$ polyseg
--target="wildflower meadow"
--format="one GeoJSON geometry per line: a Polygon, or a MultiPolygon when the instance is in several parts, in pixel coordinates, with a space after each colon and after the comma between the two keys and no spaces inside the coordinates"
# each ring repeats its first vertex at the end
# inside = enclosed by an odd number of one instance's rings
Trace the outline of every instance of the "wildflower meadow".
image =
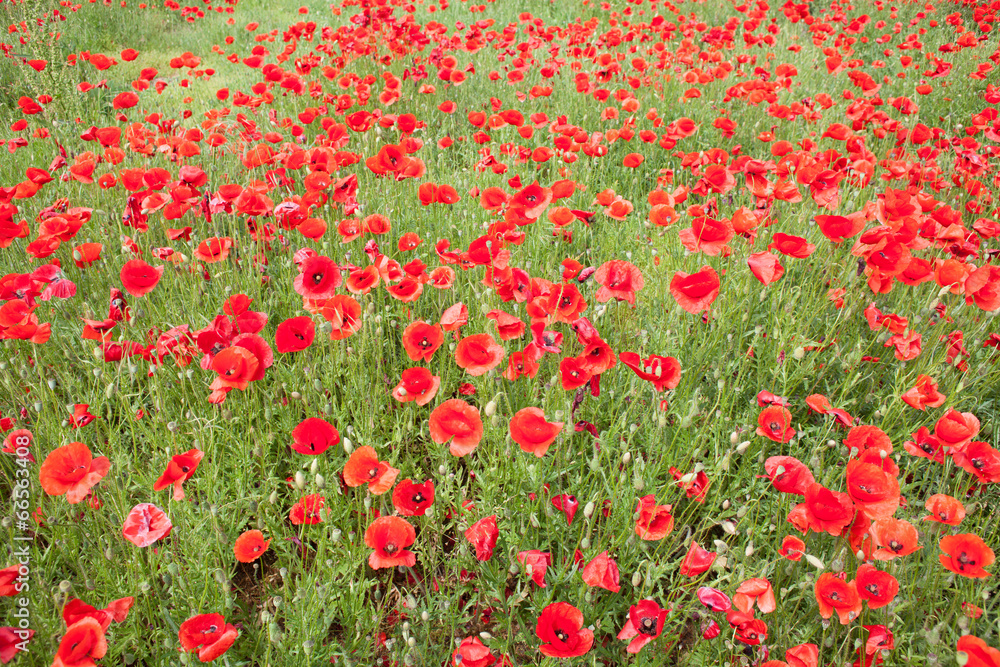
{"type": "Polygon", "coordinates": [[[0,0],[0,54],[0,507],[0,663],[29,666],[379,666],[659,665],[785,667],[1000,666],[1000,328],[1000,0],[532,0],[297,0],[296,4],[253,0],[0,0]]]}

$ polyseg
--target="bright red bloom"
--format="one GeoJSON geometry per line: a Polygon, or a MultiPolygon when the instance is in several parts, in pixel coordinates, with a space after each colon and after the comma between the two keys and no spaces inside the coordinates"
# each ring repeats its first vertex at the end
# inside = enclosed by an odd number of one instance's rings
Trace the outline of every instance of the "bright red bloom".
{"type": "Polygon", "coordinates": [[[873,522],[869,530],[874,543],[879,548],[872,554],[876,560],[885,561],[908,555],[922,548],[918,543],[918,535],[914,526],[907,521],[891,518],[884,518],[873,522]]]}
{"type": "Polygon", "coordinates": [[[836,492],[828,489],[817,483],[813,483],[807,489],[805,495],[805,502],[797,506],[803,508],[805,512],[806,524],[809,529],[819,532],[826,532],[834,536],[842,535],[844,529],[853,522],[856,512],[852,501],[847,493],[836,492]]]}
{"type": "Polygon", "coordinates": [[[786,408],[774,405],[770,405],[762,410],[758,418],[758,426],[756,433],[775,442],[784,443],[789,442],[794,436],[796,432],[791,426],[791,414],[786,408]]]}
{"type": "Polygon", "coordinates": [[[519,551],[517,561],[525,566],[525,572],[531,577],[535,584],[542,588],[547,587],[544,578],[548,567],[552,562],[552,558],[551,553],[538,550],[519,551]]]}
{"type": "Polygon", "coordinates": [[[635,531],[640,538],[646,540],[660,540],[673,530],[674,519],[670,513],[671,505],[660,506],[655,504],[655,495],[648,495],[641,498],[638,503],[635,512],[639,514],[639,518],[636,522],[635,531]]]}
{"type": "Polygon", "coordinates": [[[947,570],[969,578],[986,578],[992,575],[983,569],[995,562],[995,554],[978,535],[966,533],[966,534],[949,535],[942,538],[939,544],[942,553],[939,557],[940,562],[947,570]]]}
{"type": "Polygon", "coordinates": [[[140,259],[132,259],[124,264],[120,272],[120,280],[126,292],[135,297],[141,297],[153,290],[162,276],[164,270],[163,266],[154,267],[140,259]]]}
{"type": "Polygon", "coordinates": [[[484,646],[478,637],[465,637],[452,655],[452,663],[453,667],[489,667],[495,663],[496,659],[485,645],[484,646]]]}
{"type": "Polygon", "coordinates": [[[485,518],[476,522],[467,529],[464,534],[466,538],[475,548],[477,561],[489,561],[492,557],[496,544],[499,535],[498,531],[496,514],[485,518]]]}
{"type": "Polygon", "coordinates": [[[105,477],[110,469],[110,461],[104,456],[93,458],[90,449],[82,442],[72,442],[52,451],[41,465],[39,472],[39,479],[43,490],[49,495],[57,496],[65,494],[69,503],[74,504],[81,502],[95,484],[105,477]]]}
{"type": "Polygon", "coordinates": [[[917,379],[916,385],[905,393],[901,395],[901,399],[910,406],[914,408],[922,411],[929,407],[934,408],[939,407],[945,403],[947,397],[938,391],[938,385],[933,379],[926,375],[920,374],[917,379]]]}
{"type": "Polygon", "coordinates": [[[425,367],[413,367],[403,371],[400,381],[392,391],[392,397],[401,402],[415,402],[419,406],[423,406],[429,403],[435,397],[440,386],[440,377],[434,375],[425,367]]]}
{"type": "Polygon", "coordinates": [[[804,554],[805,546],[804,541],[797,537],[789,535],[785,535],[778,553],[785,558],[794,561],[800,561],[804,554]]]}
{"type": "Polygon", "coordinates": [[[293,286],[296,293],[310,299],[327,299],[333,297],[337,288],[342,284],[342,278],[337,264],[330,258],[320,255],[313,255],[304,260],[299,266],[299,274],[293,279],[293,286]]]}
{"type": "Polygon", "coordinates": [[[365,532],[364,540],[366,545],[374,550],[369,559],[369,565],[374,569],[378,569],[397,566],[413,567],[416,563],[415,554],[405,548],[413,544],[415,537],[415,531],[412,525],[405,520],[394,516],[376,518],[365,532]]]}
{"type": "Polygon", "coordinates": [[[193,616],[182,623],[179,629],[179,639],[183,651],[196,652],[201,662],[210,662],[221,656],[233,645],[239,634],[238,628],[231,624],[227,624],[222,614],[213,613],[193,616]]]}
{"type": "Polygon", "coordinates": [[[892,474],[876,464],[864,462],[860,459],[852,459],[846,465],[846,481],[847,491],[857,508],[869,518],[874,520],[891,517],[899,506],[900,500],[900,488],[898,479],[892,474]]]}
{"type": "Polygon", "coordinates": [[[856,586],[859,596],[868,603],[869,609],[878,609],[891,603],[895,598],[899,590],[899,584],[895,577],[887,572],[880,571],[871,564],[866,563],[859,566],[856,575],[856,586]]]}
{"type": "Polygon", "coordinates": [[[624,260],[611,260],[599,266],[593,275],[595,282],[601,286],[595,294],[595,299],[600,303],[604,303],[613,298],[622,301],[626,301],[631,305],[635,305],[635,293],[643,288],[644,282],[641,271],[635,266],[624,260]]]}
{"type": "Polygon", "coordinates": [[[931,514],[923,518],[924,521],[931,521],[953,526],[959,525],[966,515],[966,511],[962,503],[957,499],[951,496],[943,494],[934,494],[927,499],[925,503],[925,507],[931,514]]]}
{"type": "Polygon", "coordinates": [[[392,486],[400,471],[392,467],[386,462],[379,461],[376,451],[371,446],[363,446],[354,450],[345,465],[343,475],[345,483],[352,488],[367,484],[372,495],[381,495],[387,492],[392,486]]]}
{"type": "Polygon", "coordinates": [[[499,365],[505,355],[504,347],[495,342],[491,335],[485,333],[467,336],[460,341],[455,350],[455,357],[457,365],[466,370],[471,376],[480,376],[499,365]]]}
{"type": "Polygon", "coordinates": [[[709,266],[705,265],[697,273],[689,274],[679,271],[675,273],[670,283],[670,289],[671,293],[681,308],[692,314],[699,314],[708,309],[718,296],[720,289],[720,283],[718,275],[714,269],[709,266]]]}
{"type": "Polygon", "coordinates": [[[321,523],[324,519],[326,513],[325,506],[325,498],[319,494],[312,494],[303,497],[292,506],[289,515],[289,519],[293,525],[311,525],[321,523]]]}
{"type": "Polygon", "coordinates": [[[288,318],[278,325],[275,335],[275,346],[278,352],[282,354],[301,351],[307,348],[313,343],[315,336],[315,325],[312,319],[307,316],[288,318]]]}
{"type": "Polygon", "coordinates": [[[444,444],[451,440],[450,451],[454,456],[465,456],[469,454],[478,446],[483,434],[483,425],[478,409],[459,399],[451,399],[441,404],[431,412],[429,419],[429,426],[431,438],[438,444],[444,444]]]}
{"type": "Polygon", "coordinates": [[[392,497],[393,505],[399,513],[405,516],[422,516],[426,514],[427,510],[434,502],[434,484],[431,479],[423,483],[415,483],[408,478],[399,482],[393,492],[392,497]]]}
{"type": "Polygon", "coordinates": [[[755,603],[762,613],[769,613],[774,611],[777,607],[773,589],[769,581],[763,578],[751,578],[741,583],[733,596],[732,601],[734,607],[744,612],[749,612],[753,607],[755,603]]]}
{"type": "Polygon", "coordinates": [[[829,619],[836,610],[842,626],[857,618],[861,611],[862,601],[858,593],[855,581],[848,582],[834,574],[826,571],[818,577],[814,587],[815,596],[822,618],[829,619]]]}
{"type": "Polygon", "coordinates": [[[142,503],[134,507],[129,513],[123,525],[123,534],[125,538],[140,548],[148,547],[171,533],[172,525],[168,516],[161,509],[150,503],[142,503]]]}
{"type": "Polygon", "coordinates": [[[594,639],[592,631],[583,627],[584,621],[582,612],[568,603],[558,602],[550,604],[541,612],[536,627],[536,634],[543,643],[539,648],[542,654],[549,657],[564,658],[584,655],[591,649],[594,639]]]}
{"type": "Polygon", "coordinates": [[[94,659],[103,658],[107,651],[107,643],[104,629],[96,619],[87,616],[71,625],[61,639],[52,667],[95,667],[94,659]]]}
{"type": "Polygon", "coordinates": [[[255,561],[261,557],[268,549],[271,540],[265,540],[262,532],[258,530],[248,530],[238,536],[234,543],[234,553],[237,560],[243,563],[250,563],[255,561]]]}
{"type": "Polygon", "coordinates": [[[662,633],[666,617],[670,610],[666,608],[661,608],[654,600],[644,599],[637,604],[630,606],[629,615],[624,627],[616,637],[621,640],[632,640],[626,649],[629,654],[636,654],[647,644],[659,637],[662,633]]]}
{"type": "Polygon", "coordinates": [[[536,407],[528,407],[520,410],[512,417],[509,423],[509,432],[513,440],[527,453],[531,453],[540,458],[544,456],[548,449],[562,429],[563,422],[548,422],[545,418],[543,411],[536,407]]]}
{"type": "Polygon", "coordinates": [[[934,430],[935,437],[943,444],[949,447],[952,454],[963,449],[979,433],[980,423],[977,417],[971,413],[960,413],[952,408],[936,422],[934,430]]]}
{"type": "Polygon", "coordinates": [[[808,467],[797,459],[789,456],[771,456],[765,462],[765,470],[775,489],[781,492],[804,496],[807,490],[815,481],[814,477],[808,467]]]}
{"type": "Polygon", "coordinates": [[[442,329],[437,323],[433,325],[419,320],[413,322],[407,326],[402,335],[402,343],[411,361],[429,361],[436,350],[440,347],[444,340],[442,329]]]}
{"type": "Polygon", "coordinates": [[[1000,650],[988,646],[985,641],[972,635],[964,635],[957,641],[956,650],[965,654],[967,659],[966,667],[1000,667],[1000,650]]]}
{"type": "Polygon", "coordinates": [[[205,453],[197,449],[192,449],[184,453],[173,456],[165,471],[154,484],[153,491],[159,491],[173,485],[173,500],[178,501],[185,499],[185,493],[183,489],[183,483],[192,477],[205,453]]]}
{"type": "Polygon", "coordinates": [[[298,453],[308,455],[320,455],[330,447],[339,444],[340,440],[339,433],[335,427],[324,420],[317,418],[306,418],[292,430],[292,441],[291,448],[298,453]]]}

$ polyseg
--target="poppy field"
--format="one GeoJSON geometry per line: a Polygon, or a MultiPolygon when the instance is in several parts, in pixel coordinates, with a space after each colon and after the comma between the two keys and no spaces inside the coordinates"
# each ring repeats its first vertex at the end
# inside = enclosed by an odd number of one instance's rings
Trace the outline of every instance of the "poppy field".
{"type": "Polygon", "coordinates": [[[197,665],[710,665],[793,667],[898,665],[1000,667],[1000,611],[995,556],[1000,540],[1000,84],[1000,2],[588,0],[520,3],[509,0],[340,0],[289,5],[258,0],[37,1],[0,3],[6,31],[0,39],[0,535],[0,663],[61,667],[197,665]]]}

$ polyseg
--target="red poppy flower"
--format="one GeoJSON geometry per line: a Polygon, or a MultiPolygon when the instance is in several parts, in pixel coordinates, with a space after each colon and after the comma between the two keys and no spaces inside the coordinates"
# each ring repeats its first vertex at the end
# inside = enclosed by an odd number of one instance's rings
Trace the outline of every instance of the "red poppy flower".
{"type": "Polygon", "coordinates": [[[953,453],[953,458],[956,464],[975,477],[983,484],[996,483],[1000,482],[1000,451],[985,442],[979,441],[972,441],[962,451],[953,453]]]}
{"type": "Polygon", "coordinates": [[[866,563],[859,566],[856,575],[856,586],[859,596],[868,603],[869,609],[878,609],[888,605],[894,600],[899,590],[899,584],[895,577],[887,572],[880,571],[871,564],[866,563]]]}
{"type": "Polygon", "coordinates": [[[582,579],[588,586],[602,588],[615,593],[620,592],[620,576],[616,561],[605,550],[586,564],[582,571],[582,579]]]}
{"type": "Polygon", "coordinates": [[[686,249],[693,253],[701,252],[707,255],[728,257],[732,250],[728,243],[736,234],[731,220],[725,219],[717,219],[703,215],[697,215],[692,220],[690,227],[680,230],[678,237],[686,249]]]}
{"type": "Polygon", "coordinates": [[[767,248],[775,250],[785,255],[796,258],[807,258],[815,251],[816,246],[808,242],[805,238],[779,232],[774,235],[772,243],[767,248]]]}
{"type": "Polygon", "coordinates": [[[154,484],[153,491],[159,491],[173,485],[173,500],[178,501],[185,499],[185,493],[183,489],[183,483],[192,477],[205,453],[197,449],[192,449],[184,453],[173,456],[165,471],[154,484]]]}
{"type": "Polygon", "coordinates": [[[96,619],[88,616],[81,619],[70,626],[62,637],[52,667],[95,667],[94,659],[103,658],[107,651],[107,643],[104,630],[96,619]]]}
{"type": "MultiPolygon", "coordinates": [[[[16,429],[8,433],[4,439],[2,452],[15,455],[20,459],[26,459],[34,464],[35,459],[30,450],[33,443],[33,434],[28,429],[16,429]]],[[[0,419],[0,431],[10,427],[3,423],[6,419],[0,419]]],[[[11,427],[13,424],[13,420],[11,420],[11,427]]]]}
{"type": "Polygon", "coordinates": [[[400,471],[379,460],[376,452],[371,446],[363,446],[354,450],[345,465],[343,473],[345,483],[351,488],[367,484],[372,495],[382,495],[391,488],[400,471]]]}
{"type": "Polygon", "coordinates": [[[534,454],[538,458],[543,457],[561,430],[564,422],[548,422],[540,408],[530,407],[520,410],[510,419],[509,430],[511,437],[525,452],[534,454]]]}
{"type": "Polygon", "coordinates": [[[72,442],[52,451],[41,465],[39,472],[39,479],[43,490],[49,495],[57,496],[65,494],[69,503],[74,504],[81,502],[96,483],[103,479],[110,469],[110,461],[104,456],[93,458],[90,449],[82,442],[72,442]]]}
{"type": "Polygon", "coordinates": [[[777,281],[784,275],[785,269],[781,264],[778,257],[768,252],[762,252],[749,255],[747,261],[749,267],[754,276],[765,286],[777,281]]]}
{"type": "Polygon", "coordinates": [[[787,456],[772,456],[765,461],[765,470],[775,489],[780,492],[804,496],[807,490],[815,481],[814,476],[806,465],[793,457],[787,456]]]}
{"type": "Polygon", "coordinates": [[[791,535],[786,535],[783,539],[782,544],[779,550],[779,554],[786,559],[794,561],[800,561],[805,552],[805,542],[799,538],[791,535]]]}
{"type": "Polygon", "coordinates": [[[486,317],[494,321],[496,325],[499,338],[504,341],[519,338],[524,334],[526,327],[525,323],[520,319],[501,310],[493,310],[486,313],[486,317]]]}
{"type": "Polygon", "coordinates": [[[399,513],[405,516],[422,516],[426,514],[427,510],[434,502],[434,484],[431,479],[421,484],[415,483],[408,478],[399,482],[393,492],[392,497],[393,505],[399,513]]]}
{"type": "Polygon", "coordinates": [[[749,612],[755,604],[762,613],[769,613],[775,610],[777,606],[772,586],[768,580],[763,578],[751,578],[741,583],[737,589],[732,599],[733,606],[744,612],[749,612]]]}
{"type": "Polygon", "coordinates": [[[520,551],[517,557],[517,561],[525,566],[525,571],[532,579],[537,586],[544,588],[546,585],[544,578],[548,567],[552,562],[552,558],[550,553],[537,550],[520,551]]]}
{"type": "Polygon", "coordinates": [[[440,325],[444,331],[453,332],[459,331],[463,326],[467,324],[469,315],[467,306],[463,303],[459,302],[451,306],[444,311],[440,319],[440,325]]]}
{"type": "Polygon", "coordinates": [[[1000,667],[1000,650],[988,646],[985,641],[972,635],[963,635],[958,641],[956,645],[956,651],[966,654],[966,667],[1000,667]]]}
{"type": "Polygon", "coordinates": [[[555,322],[571,323],[581,317],[582,313],[587,309],[588,305],[577,287],[574,283],[562,283],[553,286],[548,295],[542,298],[543,305],[547,313],[551,314],[555,322]]]}
{"type": "Polygon", "coordinates": [[[225,260],[228,256],[230,251],[233,246],[233,240],[229,237],[211,237],[201,242],[194,252],[194,256],[198,259],[206,263],[215,263],[225,260]]]}
{"type": "Polygon", "coordinates": [[[342,278],[337,264],[330,258],[320,255],[315,255],[308,258],[299,265],[299,274],[294,278],[293,286],[296,293],[310,299],[327,299],[333,297],[337,288],[342,284],[342,278]]]}
{"type": "Polygon", "coordinates": [[[412,361],[430,361],[435,351],[442,345],[444,338],[441,327],[437,324],[433,325],[422,321],[414,321],[405,328],[402,335],[402,344],[407,354],[412,361]]]}
{"type": "Polygon", "coordinates": [[[142,503],[134,507],[129,513],[123,525],[123,534],[125,538],[140,548],[148,547],[171,533],[172,525],[168,516],[158,507],[150,503],[142,503]]]}
{"type": "Polygon", "coordinates": [[[639,516],[635,526],[635,532],[642,540],[660,540],[673,530],[674,519],[670,513],[671,509],[670,505],[661,506],[656,504],[654,495],[648,495],[641,498],[638,503],[635,511],[639,516]]]}
{"type": "Polygon", "coordinates": [[[392,391],[392,395],[397,401],[404,402],[414,401],[417,405],[422,406],[426,405],[435,397],[440,385],[440,377],[432,375],[429,369],[422,367],[413,367],[403,371],[400,381],[392,391]]]}
{"type": "Polygon", "coordinates": [[[957,499],[951,496],[943,494],[934,494],[927,499],[925,503],[925,509],[932,514],[923,518],[924,521],[931,521],[953,526],[959,525],[966,515],[966,511],[962,503],[957,499]]]}
{"type": "Polygon", "coordinates": [[[714,552],[710,552],[706,549],[700,546],[696,541],[692,540],[688,550],[680,566],[680,573],[682,576],[695,577],[709,570],[718,555],[714,552]]]}
{"type": "Polygon", "coordinates": [[[791,414],[786,408],[772,405],[763,409],[758,418],[758,426],[756,433],[775,442],[784,443],[789,442],[794,436],[796,432],[791,426],[791,414]]]}
{"type": "Polygon", "coordinates": [[[575,496],[568,494],[558,494],[551,499],[552,506],[563,512],[567,520],[567,525],[571,524],[574,517],[578,510],[579,504],[575,496]]]}
{"type": "Polygon", "coordinates": [[[594,274],[594,280],[601,286],[595,295],[595,299],[600,303],[604,303],[613,298],[626,301],[631,305],[635,306],[635,293],[643,288],[644,282],[641,271],[635,266],[625,260],[611,260],[599,266],[594,274]]]}
{"type": "Polygon", "coordinates": [[[910,406],[914,408],[922,411],[929,407],[934,408],[939,407],[945,403],[947,397],[938,391],[938,385],[933,379],[926,375],[920,374],[917,379],[916,385],[905,393],[901,395],[901,399],[910,406]]]}
{"type": "Polygon", "coordinates": [[[944,445],[949,447],[951,452],[960,451],[977,435],[980,429],[980,422],[973,413],[960,413],[952,408],[936,422],[934,430],[935,437],[944,445]]]}
{"type": "Polygon", "coordinates": [[[179,640],[184,651],[189,652],[197,652],[198,657],[201,662],[210,662],[223,655],[233,644],[238,637],[239,633],[238,629],[232,624],[227,624],[222,614],[213,613],[193,616],[182,623],[179,629],[179,640]]]}
{"type": "Polygon", "coordinates": [[[666,608],[661,608],[654,600],[644,599],[637,604],[630,606],[629,615],[624,627],[616,637],[621,640],[631,640],[627,648],[627,653],[636,654],[646,645],[659,637],[662,633],[666,617],[670,610],[666,608]]]}
{"type": "Polygon", "coordinates": [[[700,602],[708,609],[715,612],[724,611],[729,611],[732,607],[732,600],[724,593],[716,588],[702,586],[697,589],[696,594],[700,602]]]}
{"type": "Polygon", "coordinates": [[[289,515],[290,520],[293,525],[312,525],[320,523],[324,520],[325,508],[325,498],[319,494],[312,494],[303,497],[292,506],[289,515]]]}
{"type": "Polygon", "coordinates": [[[767,626],[765,622],[753,617],[753,612],[743,612],[736,609],[730,609],[726,614],[728,623],[735,631],[735,639],[740,642],[749,646],[760,645],[767,637],[767,626]]]}
{"type": "Polygon", "coordinates": [[[413,544],[415,537],[415,531],[412,525],[405,520],[394,516],[378,517],[366,530],[364,537],[365,544],[374,550],[369,557],[369,565],[374,569],[378,569],[397,566],[413,567],[416,563],[415,554],[405,548],[413,544]]]}
{"type": "Polygon", "coordinates": [[[444,444],[451,440],[450,451],[454,456],[465,456],[469,454],[478,446],[483,434],[483,426],[478,409],[459,399],[451,399],[446,401],[433,410],[429,418],[430,437],[438,444],[444,444]]]}
{"type": "Polygon", "coordinates": [[[846,481],[847,491],[857,508],[870,519],[874,520],[891,517],[899,506],[900,500],[900,488],[898,479],[892,474],[876,464],[864,462],[859,459],[852,459],[846,465],[846,481]]]}
{"type": "Polygon", "coordinates": [[[539,617],[536,627],[536,634],[542,642],[539,650],[544,656],[560,658],[583,656],[591,649],[594,639],[592,631],[583,627],[584,621],[582,612],[568,603],[558,602],[547,605],[539,617]]]}
{"type": "Polygon", "coordinates": [[[282,354],[301,351],[307,348],[313,343],[315,335],[315,324],[309,316],[301,316],[286,319],[277,326],[275,337],[275,346],[278,352],[282,354]]]}
{"type": "Polygon", "coordinates": [[[265,540],[262,532],[258,530],[248,530],[238,536],[234,543],[234,553],[237,560],[243,563],[250,563],[255,561],[261,557],[269,549],[270,540],[265,540]]]}
{"type": "Polygon", "coordinates": [[[473,546],[476,552],[476,558],[480,561],[489,561],[492,557],[497,541],[499,535],[498,531],[496,514],[485,518],[476,522],[467,529],[464,534],[466,538],[473,546]]]}
{"type": "Polygon", "coordinates": [[[331,298],[321,307],[319,312],[332,326],[330,336],[331,340],[342,340],[351,336],[361,329],[362,324],[361,315],[361,306],[355,299],[346,295],[336,295],[331,298]]]}
{"type": "Polygon", "coordinates": [[[885,561],[908,555],[922,548],[918,543],[918,535],[914,526],[907,521],[891,518],[884,518],[873,522],[869,530],[875,546],[879,548],[872,555],[876,560],[885,561]]]}
{"type": "Polygon", "coordinates": [[[834,536],[840,536],[846,527],[852,523],[856,513],[852,500],[847,493],[836,492],[826,488],[818,483],[813,483],[807,489],[805,495],[805,502],[800,505],[805,511],[807,524],[809,528],[818,532],[826,532],[834,536]]]}
{"type": "Polygon", "coordinates": [[[466,637],[461,642],[452,655],[452,663],[453,667],[489,667],[495,663],[496,659],[485,645],[484,646],[478,637],[466,637]]]}
{"type": "Polygon", "coordinates": [[[619,360],[631,369],[641,379],[652,382],[657,391],[665,391],[676,388],[681,378],[681,367],[679,362],[676,358],[651,355],[645,359],[641,358],[636,352],[623,352],[618,355],[619,360]]]}
{"type": "Polygon", "coordinates": [[[457,365],[466,370],[471,376],[480,376],[499,365],[505,354],[504,348],[493,340],[491,335],[485,333],[467,336],[459,342],[455,350],[455,357],[457,365]]]}
{"type": "Polygon", "coordinates": [[[828,619],[836,612],[842,625],[846,625],[860,614],[862,603],[861,598],[858,593],[855,581],[848,582],[834,574],[826,571],[818,577],[814,587],[814,592],[821,615],[824,619],[828,619]]]}
{"type": "Polygon", "coordinates": [[[121,623],[126,619],[134,601],[134,597],[125,597],[113,601],[105,608],[100,610],[78,599],[72,599],[65,604],[62,615],[67,627],[71,626],[84,618],[91,617],[101,625],[102,630],[106,632],[112,622],[121,623]]]}
{"type": "Polygon", "coordinates": [[[320,418],[306,418],[292,430],[292,441],[291,448],[298,453],[308,455],[317,455],[321,454],[331,447],[340,443],[339,433],[333,425],[320,418]]]}
{"type": "Polygon", "coordinates": [[[578,357],[564,357],[560,362],[559,368],[560,372],[561,382],[563,389],[569,391],[584,386],[593,378],[593,374],[589,369],[589,364],[586,359],[578,357]]]}
{"type": "Polygon", "coordinates": [[[985,578],[992,575],[983,569],[992,564],[995,559],[994,553],[977,534],[967,534],[947,535],[940,540],[939,547],[942,553],[939,557],[941,563],[948,571],[970,578],[985,578]]]}
{"type": "Polygon", "coordinates": [[[120,272],[120,280],[126,292],[135,297],[141,297],[153,290],[162,276],[164,270],[162,266],[154,267],[140,259],[132,259],[124,264],[120,272]]]}
{"type": "Polygon", "coordinates": [[[675,273],[670,283],[670,289],[671,293],[681,308],[692,314],[699,314],[708,309],[718,296],[720,289],[720,284],[718,275],[714,269],[706,265],[694,274],[689,274],[679,271],[675,273]]]}

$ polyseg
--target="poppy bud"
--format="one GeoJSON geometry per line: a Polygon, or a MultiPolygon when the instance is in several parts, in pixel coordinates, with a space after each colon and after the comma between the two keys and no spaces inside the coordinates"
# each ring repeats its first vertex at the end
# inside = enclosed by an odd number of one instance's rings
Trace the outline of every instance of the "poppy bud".
{"type": "Polygon", "coordinates": [[[274,505],[277,501],[277,492],[275,489],[270,495],[268,500],[270,504],[274,505]]]}
{"type": "Polygon", "coordinates": [[[593,515],[595,511],[596,507],[595,503],[592,500],[585,505],[584,512],[584,517],[589,520],[593,515]]]}
{"type": "Polygon", "coordinates": [[[581,540],[581,548],[585,550],[590,548],[591,544],[590,539],[586,537],[581,540]]]}
{"type": "Polygon", "coordinates": [[[631,455],[629,452],[625,452],[622,457],[622,461],[623,465],[628,465],[631,461],[631,455]]]}
{"type": "Polygon", "coordinates": [[[335,544],[339,542],[342,535],[342,531],[340,529],[334,528],[331,533],[331,541],[335,544]]]}
{"type": "Polygon", "coordinates": [[[294,478],[294,483],[295,487],[299,490],[303,490],[306,484],[305,477],[301,470],[296,471],[294,478]]]}
{"type": "Polygon", "coordinates": [[[750,441],[742,441],[736,448],[736,453],[741,455],[746,452],[749,447],[751,443],[750,441]]]}
{"type": "Polygon", "coordinates": [[[642,577],[641,573],[637,571],[633,575],[631,580],[633,587],[638,587],[642,581],[642,577]]]}
{"type": "Polygon", "coordinates": [[[427,611],[423,611],[422,613],[421,611],[421,620],[425,622],[429,621],[430,617],[429,613],[427,611]]]}
{"type": "Polygon", "coordinates": [[[635,477],[633,483],[634,488],[638,491],[642,491],[644,488],[644,480],[640,477],[635,477]]]}
{"type": "Polygon", "coordinates": [[[345,437],[342,442],[346,454],[351,454],[354,450],[352,441],[349,438],[345,437]]]}
{"type": "Polygon", "coordinates": [[[745,550],[745,556],[746,558],[750,558],[753,554],[755,550],[754,547],[752,540],[747,546],[745,550]]]}
{"type": "Polygon", "coordinates": [[[809,563],[818,569],[821,570],[825,568],[825,564],[819,559],[814,556],[807,554],[806,559],[809,563]]]}
{"type": "Polygon", "coordinates": [[[722,506],[721,506],[723,510],[728,510],[731,505],[730,501],[727,499],[723,501],[722,506]]]}
{"type": "Polygon", "coordinates": [[[325,479],[321,474],[316,474],[314,480],[316,487],[321,490],[325,489],[325,479]]]}
{"type": "MultiPolygon", "coordinates": [[[[721,523],[721,526],[724,532],[730,535],[734,535],[738,533],[735,525],[730,521],[726,520],[721,523]]],[[[743,508],[741,506],[741,511],[743,508]]]]}

